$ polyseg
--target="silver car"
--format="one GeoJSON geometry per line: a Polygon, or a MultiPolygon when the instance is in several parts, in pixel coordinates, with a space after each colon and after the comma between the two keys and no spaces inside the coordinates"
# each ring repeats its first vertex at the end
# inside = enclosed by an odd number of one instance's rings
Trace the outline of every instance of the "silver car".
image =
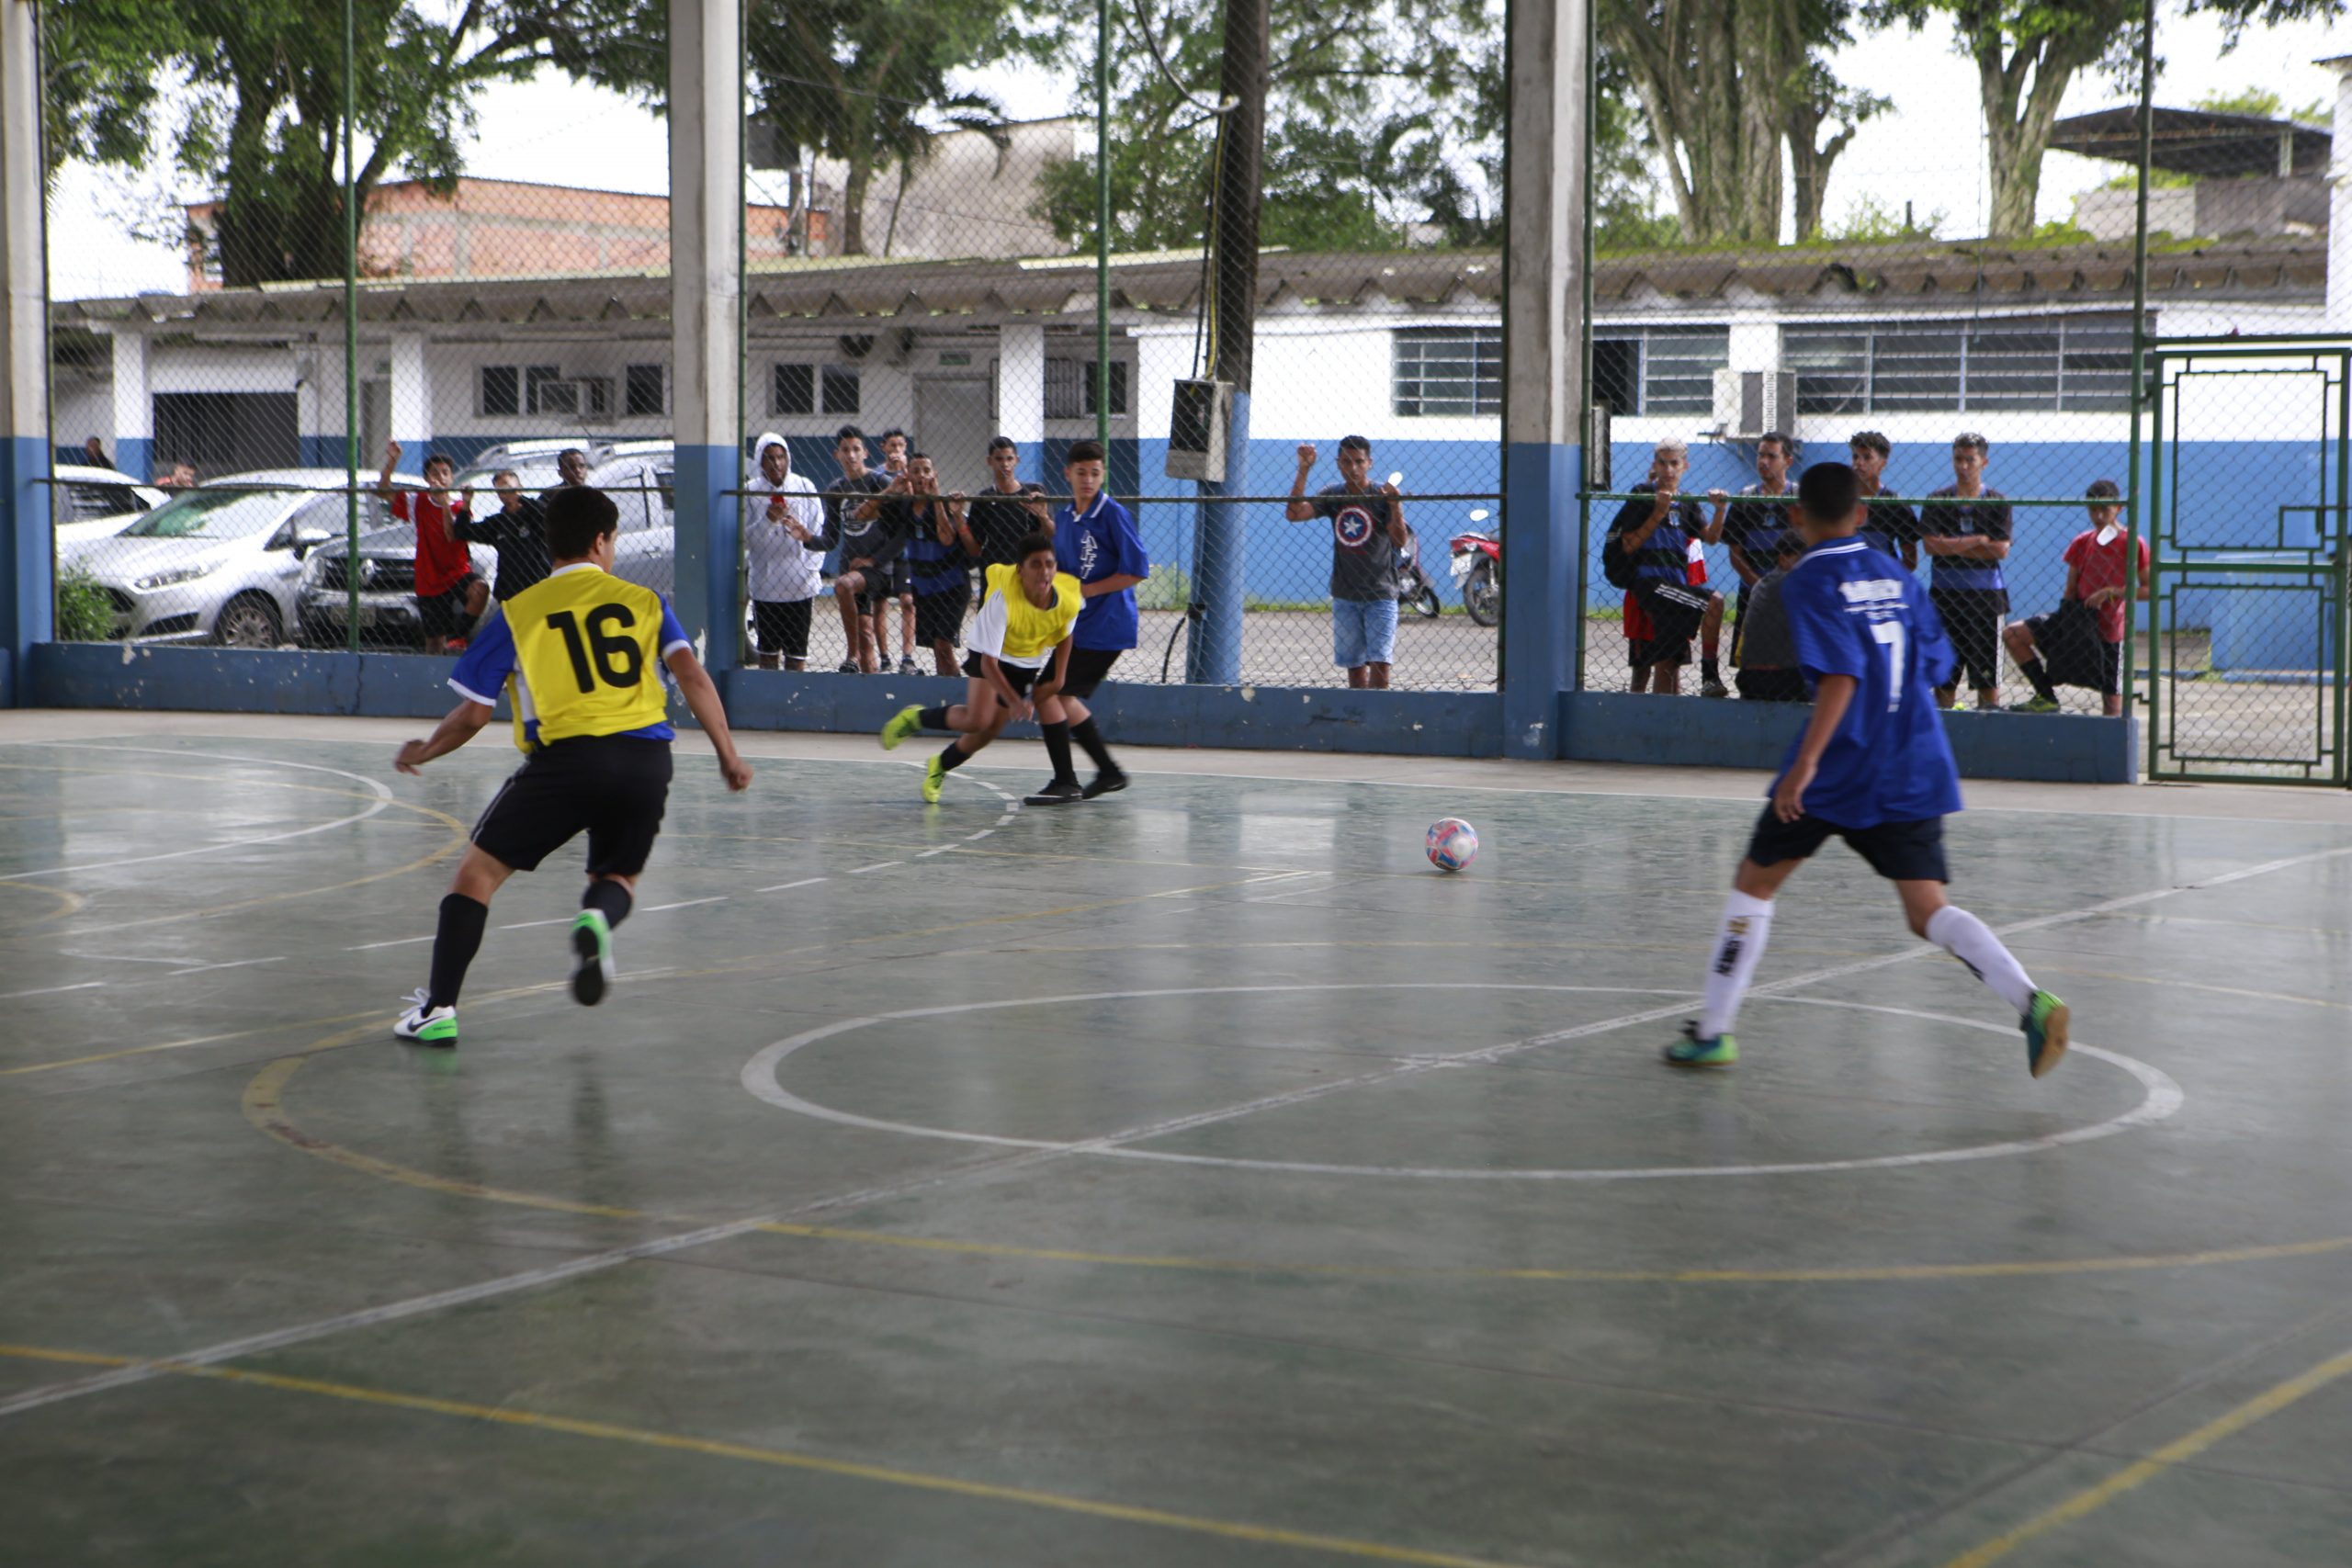
{"type": "Polygon", "coordinates": [[[113,602],[115,637],[209,641],[247,648],[277,647],[298,623],[298,588],[307,558],[320,545],[345,535],[346,515],[345,476],[342,469],[300,468],[239,473],[183,491],[113,536],[74,544],[60,550],[60,570],[85,569],[113,602]]]}

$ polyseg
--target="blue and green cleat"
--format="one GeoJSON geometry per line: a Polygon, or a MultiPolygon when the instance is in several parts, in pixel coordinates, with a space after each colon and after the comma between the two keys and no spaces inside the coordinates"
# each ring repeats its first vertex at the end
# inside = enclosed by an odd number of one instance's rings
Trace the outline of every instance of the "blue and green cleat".
{"type": "Polygon", "coordinates": [[[1700,1038],[1695,1021],[1684,1024],[1683,1037],[1666,1047],[1662,1055],[1668,1064],[1687,1067],[1720,1066],[1733,1064],[1739,1058],[1736,1037],[1727,1033],[1710,1038],[1700,1038]]]}
{"type": "Polygon", "coordinates": [[[2020,1021],[2027,1043],[2030,1072],[2036,1078],[2048,1075],[2067,1050],[2071,1010],[2060,998],[2047,990],[2035,990],[2029,1010],[2020,1021]]]}
{"type": "Polygon", "coordinates": [[[893,750],[907,738],[921,728],[921,707],[909,705],[886,722],[878,736],[880,746],[886,750],[893,750]]]}

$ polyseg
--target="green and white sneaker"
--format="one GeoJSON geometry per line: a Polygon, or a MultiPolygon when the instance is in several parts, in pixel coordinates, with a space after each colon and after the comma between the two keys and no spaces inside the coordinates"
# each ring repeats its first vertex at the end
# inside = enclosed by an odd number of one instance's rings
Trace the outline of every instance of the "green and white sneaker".
{"type": "Polygon", "coordinates": [[[1683,1038],[1665,1047],[1663,1055],[1666,1062],[1679,1066],[1698,1067],[1727,1066],[1737,1061],[1738,1054],[1736,1037],[1728,1033],[1703,1039],[1697,1032],[1698,1024],[1694,1021],[1684,1024],[1683,1038]]]}
{"type": "Polygon", "coordinates": [[[938,756],[934,755],[929,761],[922,788],[922,798],[926,804],[935,805],[940,802],[946,773],[938,756]]]}
{"type": "Polygon", "coordinates": [[[2061,712],[2060,705],[2054,700],[2041,697],[2037,694],[2030,699],[2011,705],[2007,711],[2014,713],[2037,714],[2050,714],[2061,712]]]}
{"type": "Polygon", "coordinates": [[[570,986],[576,1001],[586,1007],[599,1004],[616,976],[609,924],[600,909],[582,909],[571,925],[571,944],[576,958],[570,986]]]}
{"type": "Polygon", "coordinates": [[[887,721],[878,737],[881,747],[886,750],[893,750],[907,738],[921,728],[921,707],[909,705],[887,721]]]}
{"type": "Polygon", "coordinates": [[[2052,992],[2036,989],[2029,1010],[2020,1020],[2027,1044],[2029,1066],[2032,1077],[2042,1077],[2054,1068],[2068,1048],[2070,1008],[2052,992]]]}
{"type": "Polygon", "coordinates": [[[455,1007],[430,1008],[428,990],[421,987],[411,995],[407,1010],[395,1022],[393,1032],[398,1039],[445,1048],[455,1048],[458,1043],[458,1021],[455,1007]]]}

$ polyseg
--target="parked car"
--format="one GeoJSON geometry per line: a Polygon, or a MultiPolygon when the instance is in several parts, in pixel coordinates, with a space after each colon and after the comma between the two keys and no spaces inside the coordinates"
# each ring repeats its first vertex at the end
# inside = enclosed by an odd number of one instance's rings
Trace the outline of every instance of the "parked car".
{"type": "Polygon", "coordinates": [[[78,543],[60,552],[61,569],[85,568],[113,601],[116,637],[138,639],[211,640],[234,647],[277,647],[298,622],[297,586],[314,550],[345,530],[346,503],[342,469],[298,468],[240,473],[179,492],[116,536],[78,543]]]}
{"type": "MultiPolygon", "coordinates": [[[[621,516],[615,570],[616,574],[668,595],[673,591],[674,477],[670,449],[662,447],[649,456],[609,459],[591,470],[588,484],[609,491],[621,516]]],[[[359,539],[360,606],[362,638],[378,645],[416,646],[421,642],[413,575],[415,536],[412,525],[397,523],[371,529],[359,539]]],[[[305,644],[345,647],[350,600],[345,542],[339,536],[320,546],[300,575],[299,625],[305,644]]],[[[494,582],[495,553],[485,549],[474,552],[475,568],[494,582]]],[[[530,470],[510,461],[498,466],[517,468],[526,490],[535,494],[548,486],[535,482],[530,470]]],[[[478,509],[496,505],[485,478],[473,501],[478,509]]]]}
{"type": "Polygon", "coordinates": [[[166,491],[137,482],[117,470],[85,465],[54,465],[51,476],[58,481],[51,492],[53,536],[59,547],[117,535],[168,499],[166,491]]]}

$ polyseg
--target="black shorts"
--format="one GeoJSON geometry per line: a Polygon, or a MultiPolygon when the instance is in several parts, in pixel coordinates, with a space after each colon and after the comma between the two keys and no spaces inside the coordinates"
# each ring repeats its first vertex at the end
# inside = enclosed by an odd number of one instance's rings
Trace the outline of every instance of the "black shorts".
{"type": "Polygon", "coordinates": [[[886,604],[897,599],[904,586],[895,564],[873,568],[850,569],[861,576],[864,584],[855,597],[860,614],[871,615],[886,604]]]}
{"type": "Polygon", "coordinates": [[[1964,672],[1971,687],[1981,690],[1997,687],[2000,674],[2000,634],[2008,607],[2007,593],[2001,589],[1930,589],[1930,600],[1952,646],[1959,666],[1954,678],[1964,672]]]}
{"type": "Polygon", "coordinates": [[[1064,683],[1060,689],[1062,694],[1081,699],[1091,696],[1125,650],[1114,649],[1091,649],[1073,647],[1070,652],[1064,683]]]}
{"type": "MultiPolygon", "coordinates": [[[[999,667],[1016,694],[1027,695],[1037,681],[1044,677],[1051,667],[1029,669],[999,660],[999,667]]],[[[968,652],[962,667],[965,673],[974,680],[985,680],[980,654],[968,652]]]]}
{"type": "Polygon", "coordinates": [[[1691,640],[1700,628],[1711,598],[1706,590],[1655,580],[1639,581],[1633,591],[1650,623],[1652,637],[1634,642],[1630,649],[1631,661],[1636,665],[1682,665],[1690,662],[1691,640]]]}
{"type": "Polygon", "coordinates": [[[2089,689],[2108,697],[2120,694],[2120,643],[2106,642],[2100,636],[2096,615],[2062,613],[2028,617],[2025,624],[2033,636],[2037,651],[2052,684],[2089,689]]]}
{"type": "Polygon", "coordinates": [[[1761,702],[1804,703],[1811,701],[1801,671],[1790,669],[1743,669],[1736,671],[1736,683],[1739,696],[1744,700],[1761,702]]]}
{"type": "Polygon", "coordinates": [[[469,636],[471,626],[470,618],[466,612],[466,600],[471,585],[481,579],[476,575],[469,575],[449,590],[438,595],[417,595],[418,615],[422,635],[427,637],[443,638],[469,636]]]}
{"type": "Polygon", "coordinates": [[[793,659],[806,659],[812,620],[813,600],[782,601],[753,600],[755,639],[758,650],[763,654],[778,654],[793,659]]]}
{"type": "Polygon", "coordinates": [[[1883,823],[1866,829],[1847,829],[1807,815],[1792,823],[1781,822],[1768,803],[1753,832],[1746,858],[1763,867],[1811,857],[1831,836],[1841,838],[1881,875],[1890,880],[1948,882],[1941,818],[1883,823]]]}
{"type": "Polygon", "coordinates": [[[917,594],[915,598],[916,622],[916,640],[919,644],[955,643],[959,640],[965,615],[969,601],[968,591],[960,587],[938,592],[917,594]]]}
{"type": "Polygon", "coordinates": [[[673,769],[672,748],[668,741],[616,736],[577,738],[555,741],[532,753],[501,788],[474,827],[472,841],[485,852],[517,871],[533,871],[549,854],[583,831],[588,835],[587,870],[590,874],[636,875],[643,870],[662,823],[673,769]]]}

